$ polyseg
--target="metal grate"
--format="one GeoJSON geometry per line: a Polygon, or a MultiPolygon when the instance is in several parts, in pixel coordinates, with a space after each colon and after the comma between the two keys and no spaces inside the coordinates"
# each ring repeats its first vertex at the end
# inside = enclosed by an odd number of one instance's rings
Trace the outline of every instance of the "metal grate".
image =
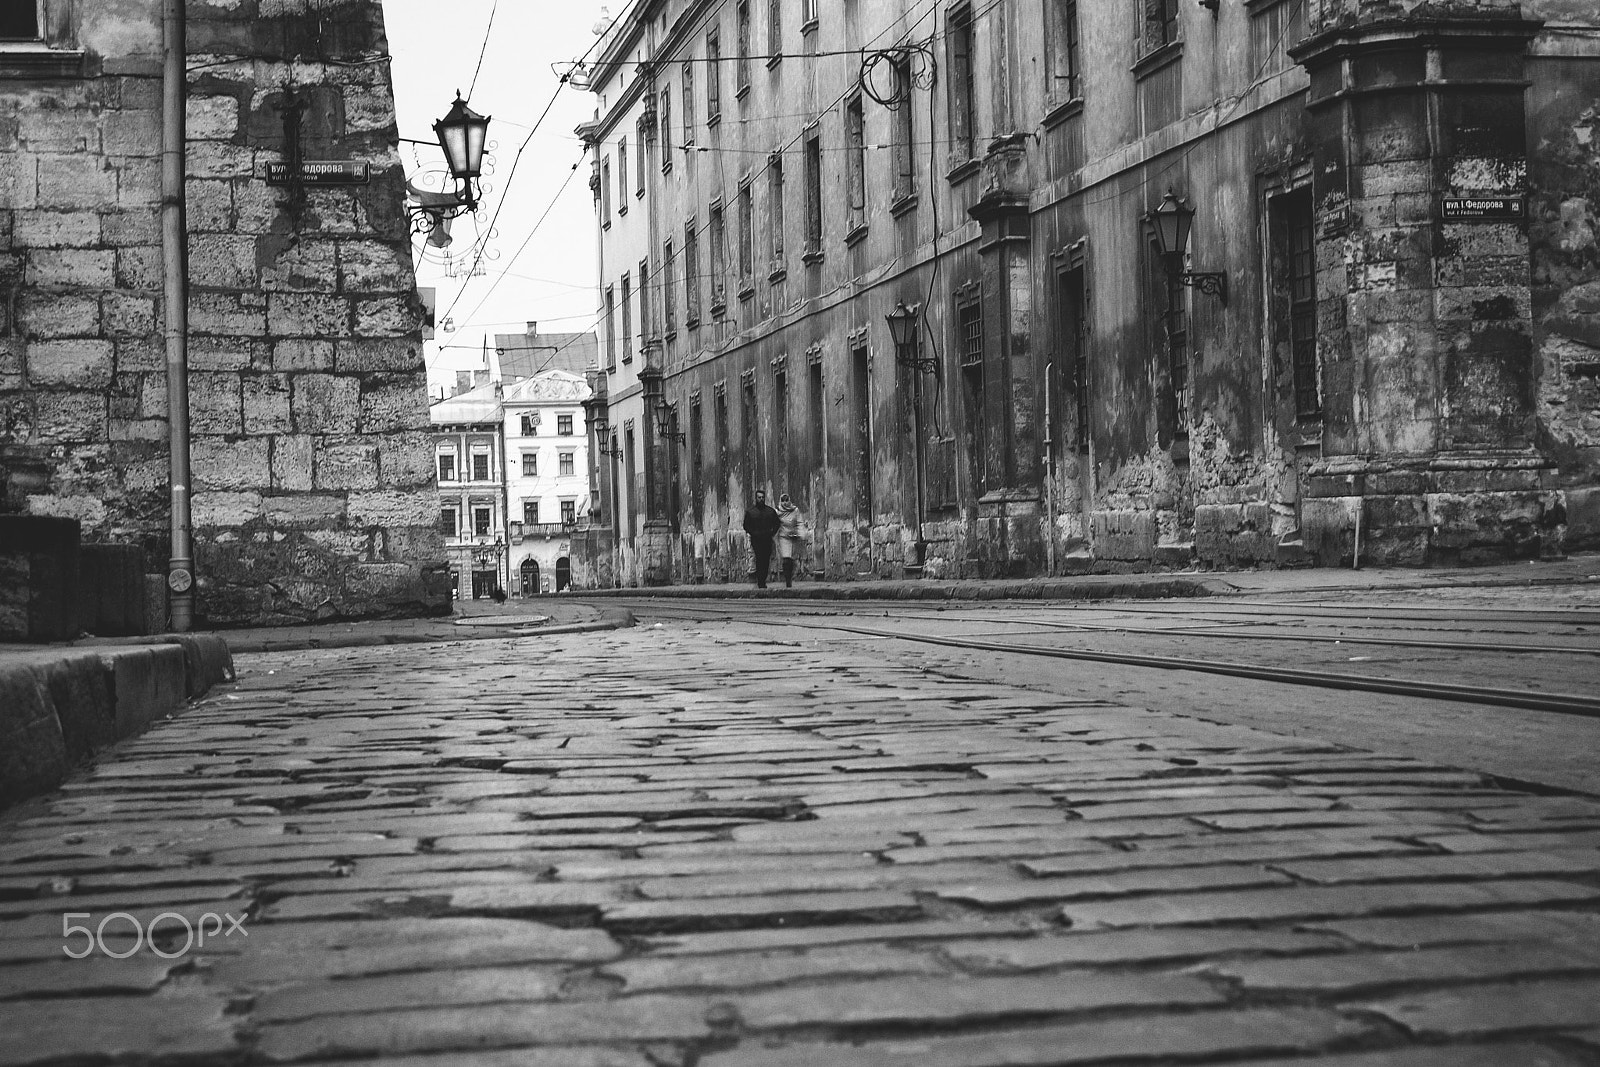
{"type": "Polygon", "coordinates": [[[1292,200],[1289,228],[1289,252],[1291,313],[1290,317],[1294,388],[1297,415],[1303,417],[1314,416],[1321,411],[1316,346],[1316,299],[1314,237],[1310,197],[1302,195],[1292,200]]]}
{"type": "Polygon", "coordinates": [[[962,367],[981,365],[983,361],[983,334],[981,307],[978,303],[971,303],[960,308],[958,312],[958,323],[961,345],[960,354],[962,367]]]}

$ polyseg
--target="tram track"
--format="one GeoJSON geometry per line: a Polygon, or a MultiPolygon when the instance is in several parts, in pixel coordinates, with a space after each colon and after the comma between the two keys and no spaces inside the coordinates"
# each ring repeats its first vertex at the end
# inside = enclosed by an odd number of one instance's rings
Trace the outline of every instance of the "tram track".
{"type": "MultiPolygon", "coordinates": [[[[884,630],[838,621],[840,615],[861,617],[862,610],[841,611],[833,604],[825,611],[798,611],[791,617],[775,617],[770,602],[740,603],[738,608],[727,602],[715,606],[651,604],[638,610],[645,614],[688,621],[739,620],[759,615],[764,623],[975,651],[1229,676],[1283,684],[1551,712],[1566,715],[1600,718],[1600,697],[1571,693],[1553,693],[1310,669],[1094,649],[1049,647],[979,639],[971,636],[943,636],[899,630],[884,630]],[[829,621],[812,621],[805,616],[827,614],[829,621]]],[[[1358,638],[1284,634],[1277,637],[1325,643],[1380,644],[1477,654],[1530,651],[1526,646],[1493,646],[1480,642],[1419,641],[1401,638],[1358,638]]],[[[1261,633],[1228,634],[1143,628],[1132,631],[1143,635],[1195,637],[1265,637],[1261,633]]],[[[1542,646],[1537,652],[1600,654],[1600,650],[1542,646]]],[[[1081,624],[1018,619],[1016,625],[1049,625],[1053,628],[1070,628],[1081,624]]],[[[1106,626],[1091,632],[1130,632],[1126,627],[1106,626]]],[[[909,616],[951,622],[951,615],[909,616]]],[[[1414,621],[1395,614],[1384,621],[1414,621]]],[[[1548,612],[1527,612],[1523,616],[1552,615],[1548,612]]],[[[1369,619],[1375,613],[1354,609],[1369,619]]],[[[1491,614],[1504,617],[1513,614],[1502,611],[1491,614]]]]}

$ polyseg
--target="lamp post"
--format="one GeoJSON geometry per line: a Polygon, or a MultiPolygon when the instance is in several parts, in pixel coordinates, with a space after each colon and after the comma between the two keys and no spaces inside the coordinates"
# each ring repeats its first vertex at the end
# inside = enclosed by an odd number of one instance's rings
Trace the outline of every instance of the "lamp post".
{"type": "Polygon", "coordinates": [[[672,440],[680,444],[686,443],[686,433],[677,430],[677,418],[675,406],[668,401],[662,395],[655,404],[656,420],[656,427],[659,437],[665,440],[672,440]]]}
{"type": "Polygon", "coordinates": [[[1182,284],[1219,297],[1224,307],[1228,305],[1228,288],[1226,274],[1219,272],[1193,272],[1182,269],[1191,233],[1195,211],[1184,198],[1179,198],[1170,188],[1160,204],[1146,216],[1154,232],[1158,249],[1168,273],[1179,280],[1182,284]]]}
{"type": "Polygon", "coordinates": [[[925,549],[922,530],[924,507],[923,445],[920,418],[920,379],[922,373],[936,371],[937,359],[920,356],[920,305],[907,306],[903,301],[897,301],[895,307],[885,316],[894,346],[896,363],[912,370],[911,391],[911,407],[914,454],[916,529],[915,545],[918,565],[922,565],[925,549]]]}
{"type": "Polygon", "coordinates": [[[478,190],[475,184],[481,177],[483,158],[490,118],[472,111],[458,92],[450,110],[433,127],[451,176],[458,186],[453,192],[436,192],[419,189],[408,182],[408,197],[413,203],[407,206],[413,233],[428,233],[430,242],[443,245],[449,243],[447,221],[477,208],[478,190]]]}

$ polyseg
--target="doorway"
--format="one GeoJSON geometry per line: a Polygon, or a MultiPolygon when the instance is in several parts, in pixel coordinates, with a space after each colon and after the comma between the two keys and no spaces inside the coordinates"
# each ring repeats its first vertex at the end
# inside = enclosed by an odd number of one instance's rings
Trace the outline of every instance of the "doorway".
{"type": "Polygon", "coordinates": [[[523,562],[520,568],[520,592],[523,597],[537,596],[540,592],[540,569],[537,560],[530,558],[523,562]]]}
{"type": "Polygon", "coordinates": [[[563,592],[570,588],[571,582],[571,566],[570,557],[562,556],[556,562],[556,592],[563,592]]]}

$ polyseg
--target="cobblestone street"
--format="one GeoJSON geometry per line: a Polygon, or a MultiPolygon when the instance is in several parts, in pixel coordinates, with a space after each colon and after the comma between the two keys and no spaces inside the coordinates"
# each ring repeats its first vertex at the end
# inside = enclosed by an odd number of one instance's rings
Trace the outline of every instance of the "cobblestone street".
{"type": "Polygon", "coordinates": [[[589,635],[241,656],[239,681],[115,751],[61,790],[0,816],[0,1063],[364,1061],[576,1067],[966,1067],[1124,1062],[1391,1067],[1534,1067],[1600,1063],[1600,800],[1510,788],[1479,774],[1394,755],[952,677],[882,645],[828,650],[659,626],[589,635]]]}

